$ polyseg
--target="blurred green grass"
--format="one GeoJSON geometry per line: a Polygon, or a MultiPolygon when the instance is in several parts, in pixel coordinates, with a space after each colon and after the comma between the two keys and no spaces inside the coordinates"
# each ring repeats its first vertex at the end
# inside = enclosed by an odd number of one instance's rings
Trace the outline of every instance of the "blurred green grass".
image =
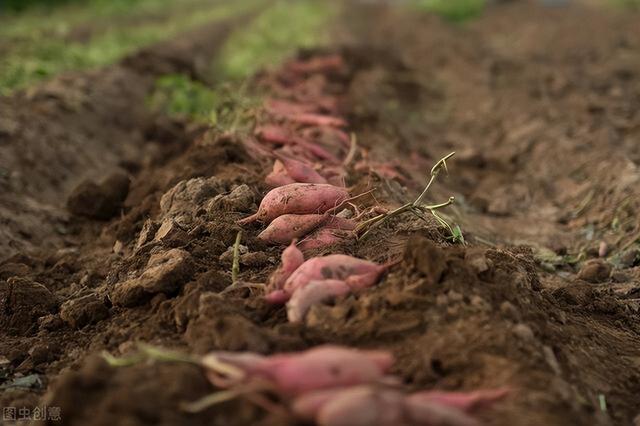
{"type": "Polygon", "coordinates": [[[92,68],[113,63],[135,50],[171,37],[200,25],[233,16],[261,4],[263,0],[222,1],[186,0],[139,0],[132,2],[121,0],[93,0],[80,7],[76,5],[63,6],[49,12],[42,9],[34,9],[18,15],[5,16],[0,19],[0,94],[4,94],[65,71],[92,68]]]}
{"type": "Polygon", "coordinates": [[[223,78],[234,79],[246,78],[262,68],[275,65],[294,53],[297,49],[319,46],[328,43],[330,31],[329,22],[336,11],[336,3],[322,0],[278,0],[249,25],[235,32],[225,45],[214,66],[216,70],[223,78]]]}
{"type": "Polygon", "coordinates": [[[450,21],[456,22],[460,22],[477,17],[482,13],[486,5],[486,0],[416,0],[417,7],[422,10],[437,14],[450,21]]]}

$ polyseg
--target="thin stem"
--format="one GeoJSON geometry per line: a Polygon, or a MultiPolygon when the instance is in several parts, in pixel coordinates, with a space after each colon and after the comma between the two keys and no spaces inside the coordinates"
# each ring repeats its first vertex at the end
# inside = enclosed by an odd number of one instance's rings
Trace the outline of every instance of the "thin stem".
{"type": "Polygon", "coordinates": [[[242,236],[242,230],[239,230],[236,236],[236,239],[234,245],[233,252],[232,275],[232,285],[237,282],[240,269],[240,253],[239,249],[242,236]]]}

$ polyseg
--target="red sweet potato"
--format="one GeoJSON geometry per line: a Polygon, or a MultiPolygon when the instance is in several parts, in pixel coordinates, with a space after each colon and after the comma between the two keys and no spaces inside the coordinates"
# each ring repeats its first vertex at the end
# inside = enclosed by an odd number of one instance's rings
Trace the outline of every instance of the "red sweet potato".
{"type": "Polygon", "coordinates": [[[395,390],[387,389],[378,389],[368,386],[357,386],[335,392],[335,396],[322,404],[315,417],[316,423],[321,426],[388,426],[405,424],[404,417],[403,394],[395,390]]]}
{"type": "Polygon", "coordinates": [[[254,221],[269,222],[279,216],[286,214],[299,214],[322,213],[336,206],[348,198],[348,193],[346,189],[326,184],[293,183],[273,189],[267,193],[261,202],[257,213],[238,222],[243,225],[254,221]]]}
{"type": "Polygon", "coordinates": [[[287,244],[295,239],[303,237],[329,220],[329,215],[325,214],[307,214],[303,215],[295,214],[285,214],[275,218],[258,236],[259,240],[272,244],[287,244]]]}
{"type": "Polygon", "coordinates": [[[276,160],[273,167],[272,171],[265,177],[265,183],[269,186],[273,188],[290,184],[296,182],[287,172],[282,162],[276,160]]]}
{"type": "Polygon", "coordinates": [[[274,156],[281,162],[288,175],[297,182],[304,183],[315,183],[326,184],[327,180],[323,177],[310,166],[301,161],[299,161],[276,152],[274,152],[274,156]]]}
{"type": "Polygon", "coordinates": [[[275,272],[269,277],[268,288],[272,289],[281,289],[288,278],[298,267],[304,263],[304,255],[298,248],[294,239],[289,246],[281,253],[281,264],[275,272]]]}
{"type": "Polygon", "coordinates": [[[304,61],[298,61],[292,62],[287,65],[287,69],[294,72],[307,74],[316,73],[322,73],[332,71],[339,71],[345,68],[345,63],[343,59],[340,55],[334,54],[333,55],[321,56],[304,61]]]}
{"type": "Polygon", "coordinates": [[[504,387],[499,389],[485,390],[478,390],[470,392],[423,391],[412,394],[409,399],[419,402],[422,401],[427,402],[431,402],[456,408],[466,412],[470,412],[490,405],[504,398],[510,391],[504,387]]]}
{"type": "Polygon", "coordinates": [[[346,127],[347,123],[343,118],[338,117],[326,115],[310,113],[299,113],[295,114],[282,115],[288,121],[298,124],[310,126],[319,126],[342,127],[346,127]]]}
{"type": "Polygon", "coordinates": [[[258,127],[255,131],[255,135],[262,141],[278,145],[285,145],[294,143],[294,136],[286,129],[280,126],[274,125],[269,124],[258,127]]]}
{"type": "Polygon", "coordinates": [[[307,113],[314,113],[318,111],[318,106],[311,103],[305,103],[295,102],[277,99],[268,99],[265,103],[265,108],[267,112],[272,114],[281,115],[307,113]]]}
{"type": "Polygon", "coordinates": [[[293,141],[301,147],[305,149],[311,154],[318,159],[327,161],[333,164],[340,164],[341,162],[336,155],[333,154],[323,147],[317,143],[311,142],[299,137],[295,137],[293,141]]]}
{"type": "Polygon", "coordinates": [[[341,254],[334,254],[326,256],[313,258],[308,260],[304,263],[289,277],[285,283],[284,288],[289,294],[293,294],[298,288],[306,285],[312,281],[332,279],[341,280],[345,280],[350,276],[367,274],[371,274],[375,272],[381,273],[387,268],[372,262],[341,254]]]}
{"type": "Polygon", "coordinates": [[[287,314],[289,322],[298,322],[303,320],[307,312],[311,306],[329,299],[345,295],[351,292],[351,288],[343,281],[339,280],[323,280],[321,281],[312,281],[303,287],[296,290],[287,304],[287,314]]]}
{"type": "Polygon", "coordinates": [[[272,380],[282,392],[294,395],[315,390],[345,386],[351,386],[366,383],[374,383],[381,380],[387,370],[381,367],[379,360],[382,355],[386,356],[390,363],[394,362],[391,353],[376,351],[365,351],[329,345],[316,347],[301,353],[277,355],[268,358],[268,361],[260,366],[265,370],[264,374],[272,380]]]}
{"type": "Polygon", "coordinates": [[[467,414],[457,408],[428,401],[417,401],[409,397],[404,400],[404,406],[405,416],[409,424],[432,426],[479,426],[478,422],[467,414]]]}
{"type": "Polygon", "coordinates": [[[307,252],[313,250],[325,249],[326,248],[331,247],[344,241],[349,237],[349,233],[345,231],[330,228],[326,227],[322,227],[306,237],[297,245],[303,252],[307,252]]]}

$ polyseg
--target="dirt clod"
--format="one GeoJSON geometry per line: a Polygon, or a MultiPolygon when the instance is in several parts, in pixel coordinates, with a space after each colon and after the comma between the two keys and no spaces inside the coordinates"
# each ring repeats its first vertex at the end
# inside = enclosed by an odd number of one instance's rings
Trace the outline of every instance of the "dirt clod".
{"type": "Polygon", "coordinates": [[[102,299],[97,294],[88,294],[81,297],[64,302],[60,309],[60,318],[68,324],[71,328],[78,329],[96,323],[108,317],[109,313],[109,309],[105,305],[102,299]]]}
{"type": "Polygon", "coordinates": [[[79,216],[85,216],[93,219],[106,220],[111,218],[121,209],[122,205],[128,194],[130,182],[129,177],[125,174],[120,172],[116,172],[107,177],[102,183],[98,184],[89,180],[85,181],[76,187],[70,195],[67,201],[67,205],[70,212],[79,216]]]}
{"type": "Polygon", "coordinates": [[[116,285],[110,296],[115,305],[124,306],[133,306],[148,302],[155,294],[162,293],[173,296],[189,278],[192,272],[192,265],[189,253],[180,249],[172,249],[165,252],[155,254],[151,256],[143,272],[139,277],[122,282],[116,285]]]}
{"type": "Polygon", "coordinates": [[[604,282],[608,280],[610,276],[612,268],[609,263],[601,259],[592,259],[584,264],[579,272],[577,277],[582,280],[592,283],[599,283],[604,282]]]}
{"type": "Polygon", "coordinates": [[[42,284],[23,278],[13,277],[6,281],[0,281],[0,323],[1,327],[11,333],[16,334],[23,335],[31,333],[37,329],[38,322],[38,318],[56,312],[58,308],[58,298],[42,284]]]}

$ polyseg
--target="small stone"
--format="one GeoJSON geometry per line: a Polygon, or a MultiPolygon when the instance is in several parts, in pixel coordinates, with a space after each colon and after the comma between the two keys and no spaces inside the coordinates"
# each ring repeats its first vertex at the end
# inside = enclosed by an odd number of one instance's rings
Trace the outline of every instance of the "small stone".
{"type": "Polygon", "coordinates": [[[527,325],[522,323],[517,323],[519,324],[514,325],[512,329],[513,333],[518,337],[523,340],[532,341],[535,337],[535,336],[531,328],[527,325]]]}
{"type": "Polygon", "coordinates": [[[115,254],[119,255],[123,253],[124,248],[124,244],[122,241],[118,240],[116,240],[112,249],[114,254],[115,254]]]}
{"type": "Polygon", "coordinates": [[[269,261],[269,256],[264,252],[250,252],[240,256],[240,264],[250,267],[258,267],[266,265],[269,261]]]}
{"type": "Polygon", "coordinates": [[[592,283],[599,283],[604,282],[608,280],[611,273],[611,265],[602,259],[592,259],[592,260],[585,262],[578,274],[578,279],[580,279],[592,283]]]}
{"type": "Polygon", "coordinates": [[[67,301],[61,306],[60,313],[61,319],[74,329],[78,329],[101,321],[109,316],[109,310],[104,304],[102,300],[95,294],[89,294],[79,298],[67,301]]]}

